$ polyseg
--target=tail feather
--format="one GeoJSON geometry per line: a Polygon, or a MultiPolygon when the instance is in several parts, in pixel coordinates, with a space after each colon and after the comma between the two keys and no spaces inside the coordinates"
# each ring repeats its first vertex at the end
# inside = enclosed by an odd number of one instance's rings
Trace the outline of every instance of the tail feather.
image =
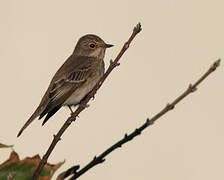
{"type": "Polygon", "coordinates": [[[42,126],[47,122],[49,118],[55,114],[61,107],[63,105],[59,105],[54,108],[49,112],[48,113],[44,120],[42,124],[42,126]]]}
{"type": "Polygon", "coordinates": [[[18,138],[27,127],[31,122],[33,122],[34,119],[38,116],[39,116],[39,113],[35,112],[33,114],[24,125],[21,129],[17,135],[18,138]]]}

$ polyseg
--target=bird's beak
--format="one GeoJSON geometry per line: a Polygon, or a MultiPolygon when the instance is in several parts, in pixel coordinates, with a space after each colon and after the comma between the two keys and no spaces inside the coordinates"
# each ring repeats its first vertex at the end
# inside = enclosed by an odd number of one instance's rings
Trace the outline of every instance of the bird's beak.
{"type": "Polygon", "coordinates": [[[105,47],[108,48],[113,47],[115,45],[109,44],[105,44],[105,47]]]}

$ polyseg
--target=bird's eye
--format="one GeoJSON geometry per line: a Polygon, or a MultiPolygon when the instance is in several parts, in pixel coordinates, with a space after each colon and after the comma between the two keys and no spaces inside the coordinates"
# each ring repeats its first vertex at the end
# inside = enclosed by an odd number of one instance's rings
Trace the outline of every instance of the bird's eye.
{"type": "Polygon", "coordinates": [[[96,45],[94,43],[90,43],[89,46],[89,47],[93,49],[93,47],[94,49],[96,45]]]}

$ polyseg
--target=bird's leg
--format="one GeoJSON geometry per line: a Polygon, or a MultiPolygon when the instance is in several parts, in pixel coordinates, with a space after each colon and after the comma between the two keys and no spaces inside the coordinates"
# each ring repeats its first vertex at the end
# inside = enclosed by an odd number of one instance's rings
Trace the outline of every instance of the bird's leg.
{"type": "Polygon", "coordinates": [[[72,115],[73,111],[70,105],[67,105],[71,112],[72,115]]]}

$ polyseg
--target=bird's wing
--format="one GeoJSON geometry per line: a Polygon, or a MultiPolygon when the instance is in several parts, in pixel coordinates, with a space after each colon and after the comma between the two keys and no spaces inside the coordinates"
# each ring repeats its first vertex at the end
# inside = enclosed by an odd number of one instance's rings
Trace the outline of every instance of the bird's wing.
{"type": "Polygon", "coordinates": [[[17,137],[21,135],[21,134],[24,130],[35,118],[39,116],[39,120],[41,118],[48,113],[52,116],[56,111],[60,109],[61,106],[72,93],[84,83],[91,74],[92,72],[92,63],[94,60],[90,57],[77,57],[70,56],[68,59],[55,74],[49,86],[38,107],[19,132],[17,136],[17,137]]]}
{"type": "Polygon", "coordinates": [[[40,114],[39,119],[40,119],[56,107],[61,106],[73,92],[83,84],[91,74],[91,67],[84,67],[86,68],[81,68],[77,69],[69,74],[68,75],[67,77],[59,79],[59,80],[54,83],[52,88],[50,92],[49,93],[49,102],[44,111],[40,114]]]}

